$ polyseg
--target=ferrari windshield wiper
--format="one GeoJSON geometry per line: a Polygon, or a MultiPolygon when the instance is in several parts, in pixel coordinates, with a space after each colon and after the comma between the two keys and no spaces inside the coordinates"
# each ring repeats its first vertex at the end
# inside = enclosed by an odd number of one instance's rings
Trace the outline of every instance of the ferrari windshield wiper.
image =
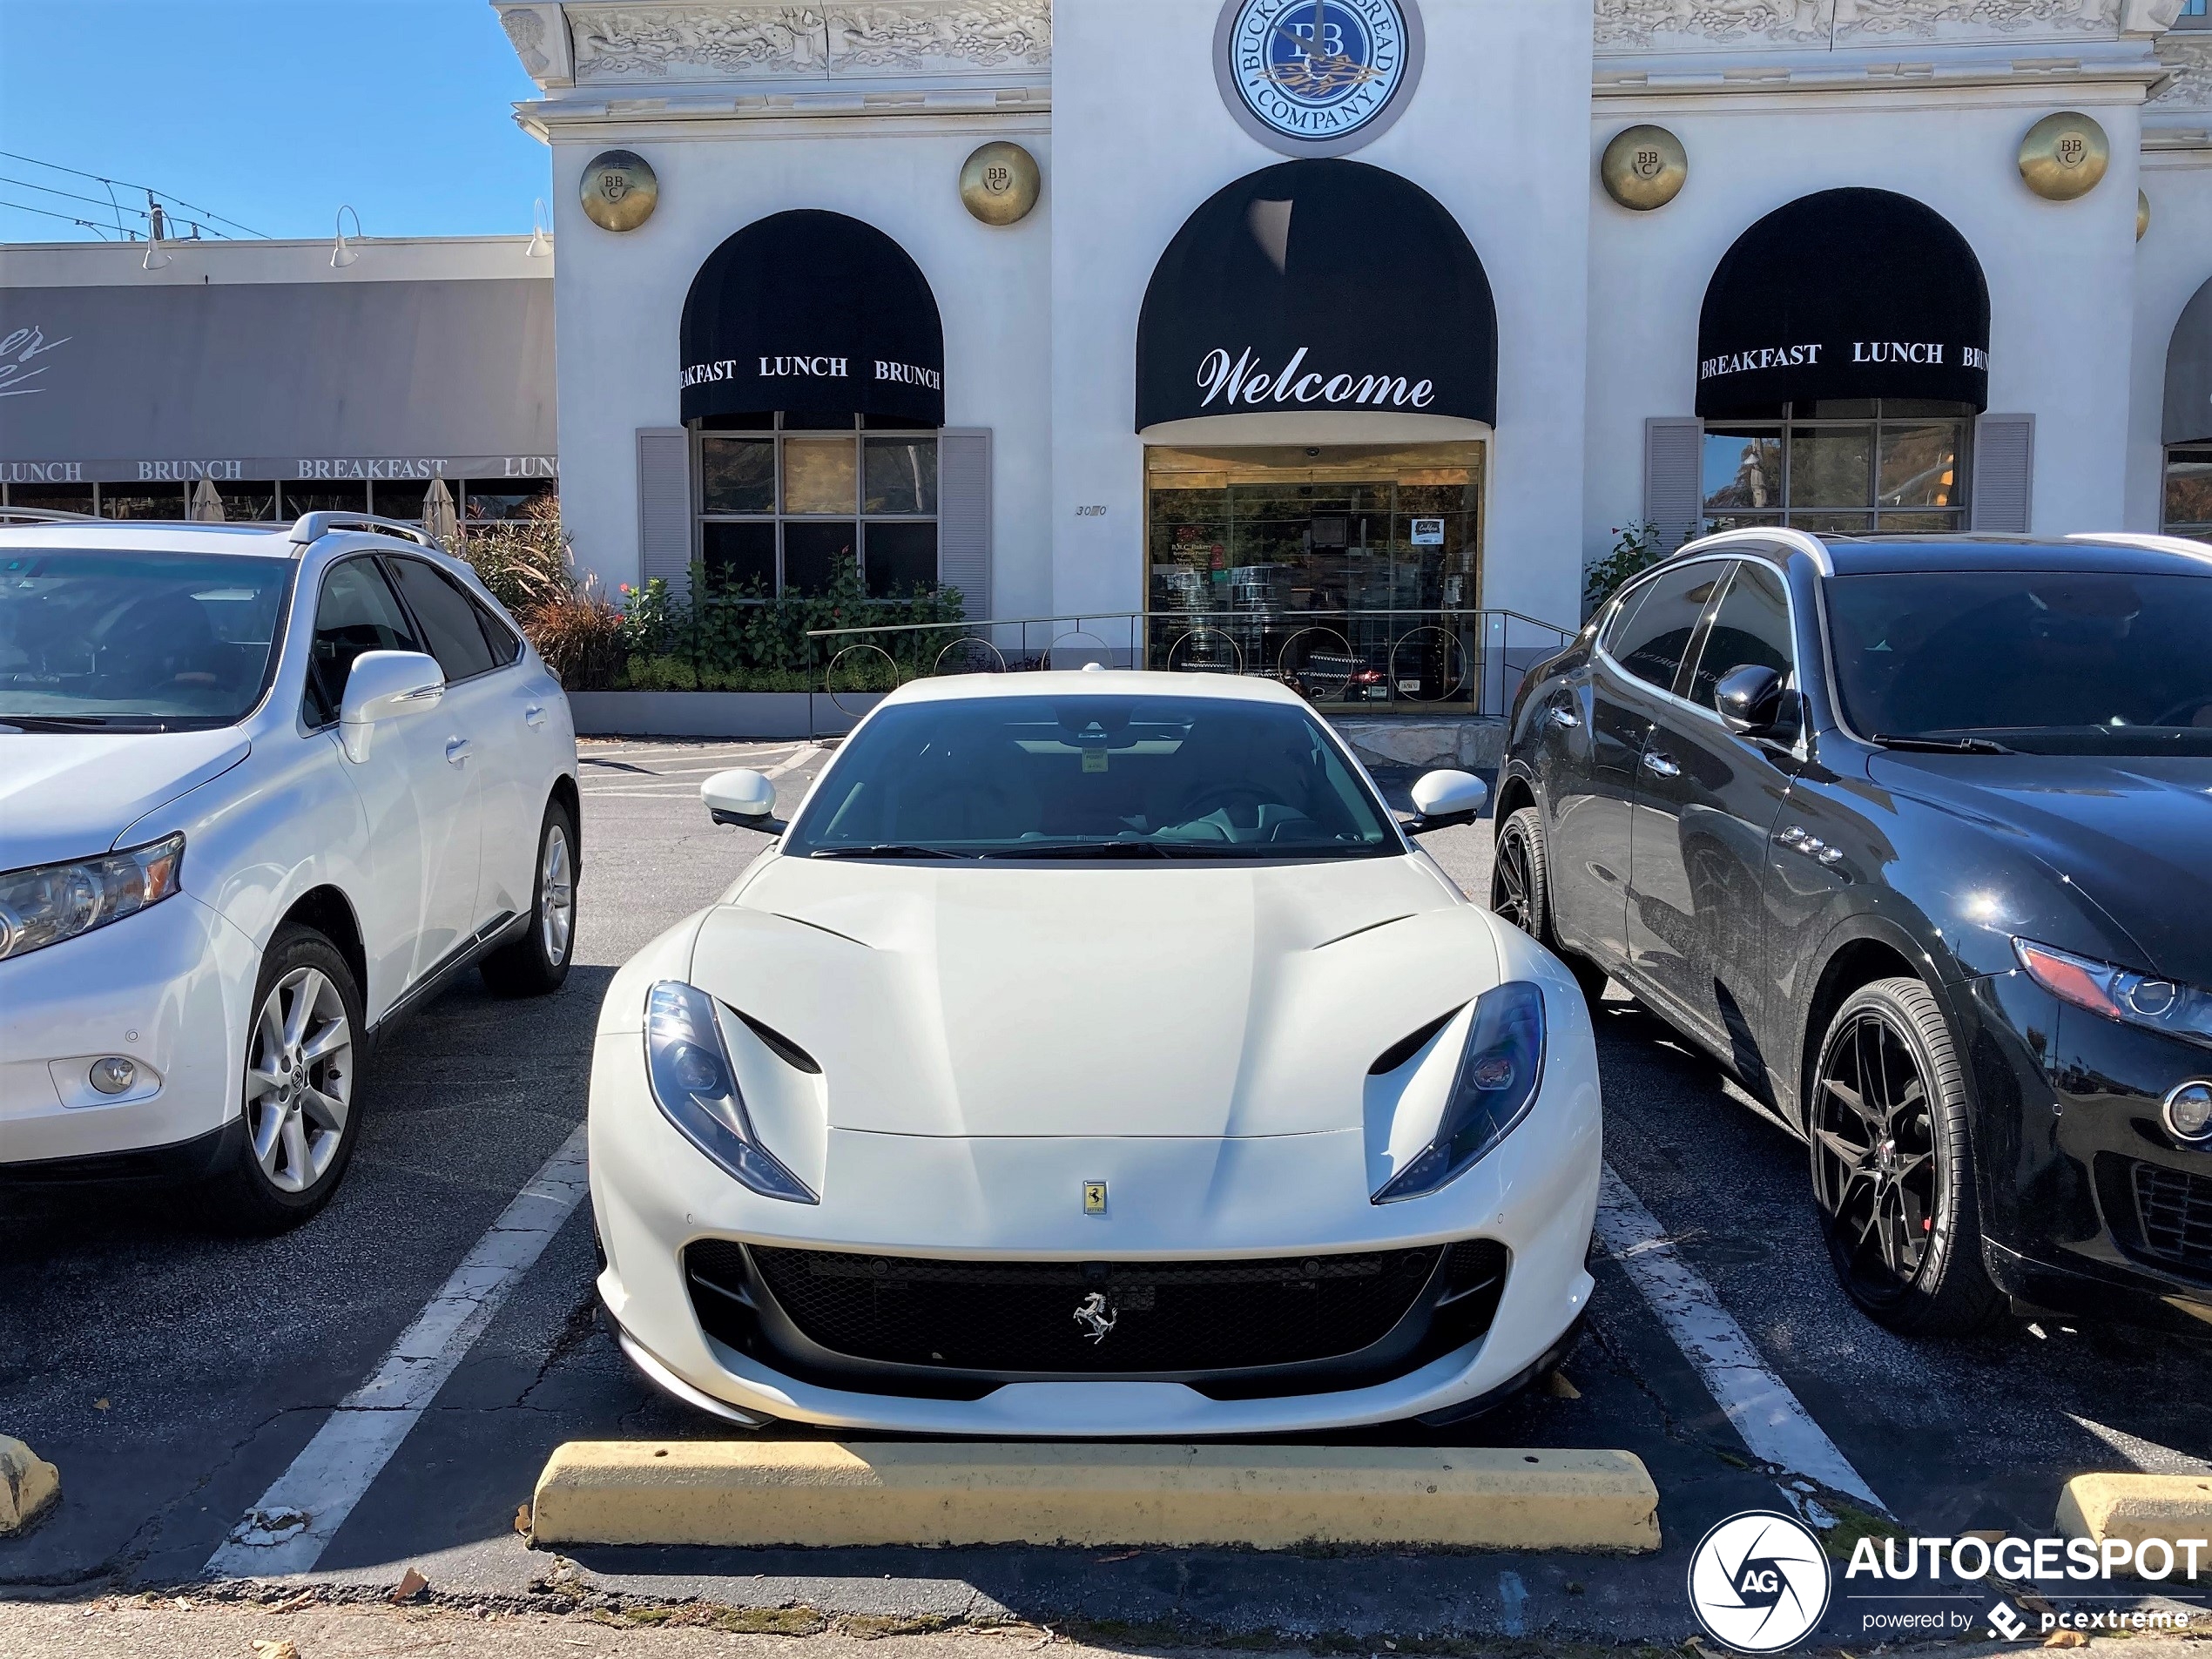
{"type": "Polygon", "coordinates": [[[2017,752],[1993,739],[1977,737],[1943,738],[1875,733],[1871,735],[1871,741],[1885,748],[1916,752],[2010,755],[2017,752]]]}
{"type": "Polygon", "coordinates": [[[943,848],[914,844],[883,843],[819,848],[807,854],[810,859],[930,859],[966,860],[973,856],[943,848]]]}

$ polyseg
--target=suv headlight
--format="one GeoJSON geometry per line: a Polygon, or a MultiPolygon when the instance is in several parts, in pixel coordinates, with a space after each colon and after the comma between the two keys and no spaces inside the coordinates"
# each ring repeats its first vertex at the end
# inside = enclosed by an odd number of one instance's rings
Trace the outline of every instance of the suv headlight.
{"type": "Polygon", "coordinates": [[[689,982],[660,981],[649,991],[645,1027],[645,1048],[651,1088],[663,1115],[702,1152],[751,1190],[768,1197],[806,1204],[819,1203],[816,1195],[763,1147],[752,1125],[720,1029],[712,999],[689,982]]]}
{"type": "Polygon", "coordinates": [[[1426,1195],[1455,1179],[1501,1141],[1531,1109],[1541,1083],[1545,1055],[1545,1023],[1541,988],[1530,981],[1507,981],[1478,999],[1459,1065],[1432,1142],[1371,1197],[1373,1203],[1383,1204],[1426,1195]]]}
{"type": "Polygon", "coordinates": [[[2014,953],[2022,968],[2038,985],[2066,1001],[2121,1022],[2212,1046],[2212,995],[2177,982],[2058,950],[2020,938],[2013,939],[2014,953]]]}
{"type": "Polygon", "coordinates": [[[31,867],[0,873],[0,960],[12,958],[78,935],[145,908],[177,892],[185,840],[181,833],[136,848],[78,861],[31,867]]]}

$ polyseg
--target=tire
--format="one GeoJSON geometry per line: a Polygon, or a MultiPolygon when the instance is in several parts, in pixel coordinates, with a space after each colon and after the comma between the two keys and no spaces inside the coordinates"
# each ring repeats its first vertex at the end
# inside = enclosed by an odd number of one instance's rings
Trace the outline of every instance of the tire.
{"type": "Polygon", "coordinates": [[[529,925],[518,937],[484,957],[480,968],[484,982],[496,994],[506,996],[543,995],[559,989],[568,974],[575,942],[576,883],[580,867],[577,853],[578,836],[573,812],[556,798],[547,804],[537,842],[529,925]]]}
{"type": "Polygon", "coordinates": [[[1526,806],[1509,815],[1498,833],[1489,908],[1561,957],[1593,1004],[1601,1000],[1608,977],[1595,962],[1561,946],[1554,928],[1548,884],[1548,865],[1538,808],[1526,806]]]}
{"type": "Polygon", "coordinates": [[[361,995],[351,967],[327,938],[309,927],[287,922],[272,937],[257,977],[240,1083],[241,1129],[231,1162],[202,1189],[203,1207],[210,1222],[226,1232],[274,1235],[300,1224],[325,1207],[341,1180],[357,1140],[360,1120],[359,1062],[366,1049],[361,995]]]}
{"type": "Polygon", "coordinates": [[[1901,1334],[1928,1339],[1966,1339],[1988,1330],[2009,1306],[1986,1271],[1979,1226],[1964,1073],[1947,1024],[1932,994],[1915,977],[1897,977],[1872,983],[1851,995],[1836,1015],[1817,1050],[1807,1119],[1814,1196],[1832,1265],[1846,1293],[1870,1317],[1901,1334]]]}

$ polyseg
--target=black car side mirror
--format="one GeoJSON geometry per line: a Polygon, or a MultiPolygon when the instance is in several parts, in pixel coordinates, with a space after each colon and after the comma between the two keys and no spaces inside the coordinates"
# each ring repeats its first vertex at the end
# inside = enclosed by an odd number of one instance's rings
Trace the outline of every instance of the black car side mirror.
{"type": "Polygon", "coordinates": [[[1716,688],[1716,709],[1723,724],[1732,733],[1750,737],[1772,736],[1784,720],[1786,697],[1784,678],[1772,668],[1761,665],[1740,665],[1722,677],[1716,688]]]}

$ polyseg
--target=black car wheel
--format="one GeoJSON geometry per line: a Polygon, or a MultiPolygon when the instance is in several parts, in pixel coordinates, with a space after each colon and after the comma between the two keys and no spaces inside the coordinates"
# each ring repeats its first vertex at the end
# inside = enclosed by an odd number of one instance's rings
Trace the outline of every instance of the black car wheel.
{"type": "Polygon", "coordinates": [[[1946,1023],[1932,995],[1918,979],[1898,977],[1867,985],[1847,999],[1829,1027],[1814,1074],[1809,1123],[1813,1187],[1832,1264],[1848,1295],[1871,1317],[1903,1334],[1932,1337],[1966,1337],[1986,1328],[2006,1305],[1984,1264],[1975,1198],[1963,1074],[1946,1023]]]}
{"type": "Polygon", "coordinates": [[[1557,954],[1569,968],[1590,1001],[1601,998],[1608,975],[1595,964],[1560,946],[1553,929],[1548,867],[1538,809],[1529,806],[1509,814],[1500,832],[1495,846],[1490,901],[1491,911],[1557,954]]]}

